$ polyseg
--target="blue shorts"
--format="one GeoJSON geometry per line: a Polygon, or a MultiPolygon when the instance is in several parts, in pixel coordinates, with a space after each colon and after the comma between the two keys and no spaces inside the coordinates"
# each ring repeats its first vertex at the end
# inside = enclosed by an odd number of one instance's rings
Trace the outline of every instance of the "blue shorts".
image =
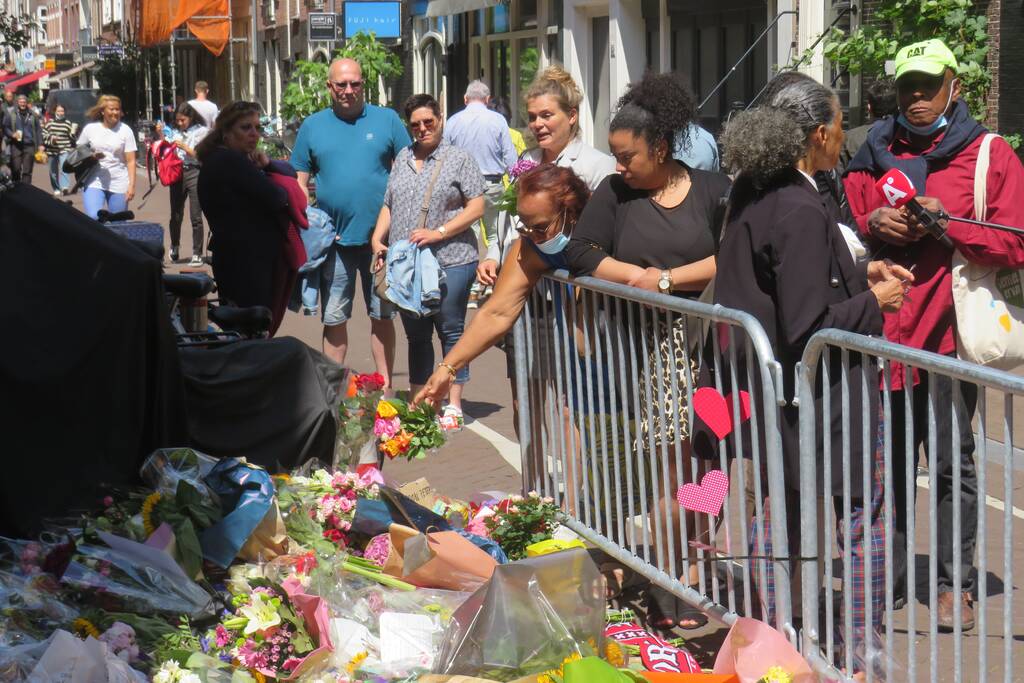
{"type": "Polygon", "coordinates": [[[367,313],[371,319],[393,319],[396,313],[394,305],[389,302],[382,302],[374,290],[371,270],[372,253],[369,245],[353,246],[344,246],[335,242],[321,269],[320,292],[322,308],[322,320],[324,325],[331,326],[343,324],[351,317],[357,277],[359,278],[367,308],[367,313]]]}

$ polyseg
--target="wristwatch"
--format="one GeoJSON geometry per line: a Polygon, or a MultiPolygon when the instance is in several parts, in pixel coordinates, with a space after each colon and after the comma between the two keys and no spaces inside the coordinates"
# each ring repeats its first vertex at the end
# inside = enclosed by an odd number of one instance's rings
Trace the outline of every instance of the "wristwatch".
{"type": "Polygon", "coordinates": [[[444,238],[445,238],[447,230],[446,226],[445,225],[441,225],[437,230],[443,239],[444,238]]]}
{"type": "Polygon", "coordinates": [[[658,290],[662,293],[670,293],[672,289],[672,285],[671,270],[663,270],[658,281],[658,290]]]}

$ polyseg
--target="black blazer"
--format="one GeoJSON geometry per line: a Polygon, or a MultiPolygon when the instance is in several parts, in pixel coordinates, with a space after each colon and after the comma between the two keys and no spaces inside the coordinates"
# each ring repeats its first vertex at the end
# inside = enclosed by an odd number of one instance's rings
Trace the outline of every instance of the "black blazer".
{"type": "MultiPolygon", "coordinates": [[[[783,174],[769,187],[759,190],[741,175],[734,184],[728,222],[723,233],[717,263],[714,302],[750,313],[761,322],[782,367],[786,402],[794,397],[794,370],[810,337],[820,329],[835,328],[873,336],[882,332],[883,320],[879,304],[867,286],[866,265],[856,266],[836,223],[840,222],[838,209],[828,197],[824,197],[796,170],[783,174]]],[[[877,422],[878,379],[876,370],[862,367],[859,356],[850,354],[850,406],[851,484],[855,493],[862,490],[862,378],[866,372],[870,408],[868,414],[873,449],[877,422]]],[[[842,417],[840,357],[835,352],[830,374],[831,412],[828,432],[831,436],[832,484],[834,494],[842,491],[842,417]]],[[[799,430],[797,409],[789,405],[781,411],[780,423],[787,484],[792,488],[799,487],[799,430]]],[[[742,348],[737,348],[738,374],[745,381],[747,367],[742,348]]],[[[820,382],[815,395],[820,416],[822,388],[820,382]]],[[[759,386],[752,397],[761,406],[759,386]]],[[[818,428],[819,454],[824,432],[818,428]]]]}

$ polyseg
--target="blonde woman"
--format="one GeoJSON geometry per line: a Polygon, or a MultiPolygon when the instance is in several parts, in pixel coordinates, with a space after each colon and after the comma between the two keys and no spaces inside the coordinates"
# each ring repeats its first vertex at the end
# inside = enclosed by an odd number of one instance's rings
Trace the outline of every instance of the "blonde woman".
{"type": "Polygon", "coordinates": [[[126,210],[129,202],[134,197],[136,176],[135,169],[137,145],[134,133],[127,125],[121,122],[122,112],[120,98],[110,95],[102,95],[97,102],[87,113],[87,118],[93,121],[84,127],[76,144],[90,144],[98,161],[85,187],[83,198],[85,213],[95,219],[102,208],[114,213],[126,210]]]}

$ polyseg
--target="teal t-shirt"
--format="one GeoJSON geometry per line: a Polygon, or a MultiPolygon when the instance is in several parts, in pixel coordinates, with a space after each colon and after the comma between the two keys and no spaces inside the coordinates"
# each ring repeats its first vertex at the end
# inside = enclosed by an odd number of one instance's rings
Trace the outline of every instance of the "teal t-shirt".
{"type": "Polygon", "coordinates": [[[401,149],[412,143],[407,131],[394,110],[367,104],[361,116],[353,121],[344,121],[329,108],[312,115],[304,120],[300,128],[290,162],[296,170],[309,173],[315,180],[318,207],[332,217],[339,243],[345,246],[367,245],[379,214],[393,161],[401,149]]]}

